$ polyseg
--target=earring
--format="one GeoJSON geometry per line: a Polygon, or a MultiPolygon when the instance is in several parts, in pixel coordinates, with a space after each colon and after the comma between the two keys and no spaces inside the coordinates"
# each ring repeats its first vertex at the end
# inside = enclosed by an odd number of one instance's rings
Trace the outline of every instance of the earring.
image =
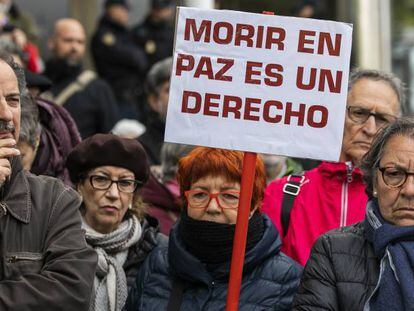
{"type": "Polygon", "coordinates": [[[376,197],[377,197],[377,191],[374,190],[373,192],[373,196],[376,197]]]}
{"type": "Polygon", "coordinates": [[[132,205],[131,203],[128,207],[129,211],[130,210],[132,209],[132,205]]]}

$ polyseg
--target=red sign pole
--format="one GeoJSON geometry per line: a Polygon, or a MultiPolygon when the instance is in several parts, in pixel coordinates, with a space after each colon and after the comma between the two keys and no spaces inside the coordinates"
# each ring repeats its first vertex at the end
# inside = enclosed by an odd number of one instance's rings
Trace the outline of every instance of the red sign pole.
{"type": "MultiPolygon", "coordinates": [[[[226,306],[226,311],[237,311],[238,307],[240,291],[245,254],[246,242],[250,210],[254,179],[255,175],[255,168],[257,156],[257,153],[245,152],[243,162],[243,167],[241,184],[240,197],[236,226],[235,235],[233,243],[233,247],[230,273],[226,306]]],[[[263,14],[270,15],[274,15],[274,12],[263,11],[263,14]]]]}
{"type": "Polygon", "coordinates": [[[233,245],[232,257],[230,274],[227,298],[226,307],[226,311],[237,311],[241,284],[245,253],[247,233],[253,188],[253,187],[257,154],[250,152],[245,152],[243,162],[243,167],[241,183],[240,198],[237,219],[235,234],[233,245]]]}

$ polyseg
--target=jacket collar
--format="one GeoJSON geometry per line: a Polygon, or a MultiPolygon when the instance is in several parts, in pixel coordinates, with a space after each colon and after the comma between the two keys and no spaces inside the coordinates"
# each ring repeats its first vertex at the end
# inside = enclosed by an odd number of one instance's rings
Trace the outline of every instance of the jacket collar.
{"type": "MultiPolygon", "coordinates": [[[[170,234],[169,245],[169,251],[168,258],[171,271],[172,274],[194,283],[203,283],[209,286],[214,279],[227,279],[230,273],[230,262],[228,262],[208,267],[186,250],[185,246],[179,235],[178,224],[177,222],[170,234]]],[[[251,271],[264,261],[267,257],[275,256],[279,253],[281,246],[281,242],[279,234],[268,217],[262,213],[264,220],[264,233],[262,238],[251,250],[246,253],[244,265],[243,269],[244,273],[251,271]]]]}
{"type": "Polygon", "coordinates": [[[362,179],[362,171],[351,162],[322,162],[317,168],[320,173],[328,177],[335,176],[340,176],[344,178],[346,178],[348,173],[350,172],[351,173],[353,178],[358,178],[362,179]]]}
{"type": "Polygon", "coordinates": [[[6,208],[11,215],[22,222],[29,223],[31,216],[31,196],[27,178],[24,173],[20,157],[12,157],[11,160],[11,169],[12,173],[10,177],[6,182],[3,187],[1,193],[1,201],[5,203],[6,208]]]}

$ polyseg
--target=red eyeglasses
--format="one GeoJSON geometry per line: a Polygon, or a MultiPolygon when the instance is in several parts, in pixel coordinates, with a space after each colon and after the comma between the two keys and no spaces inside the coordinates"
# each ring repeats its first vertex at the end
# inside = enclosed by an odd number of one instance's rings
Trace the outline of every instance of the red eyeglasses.
{"type": "Polygon", "coordinates": [[[241,191],[231,190],[214,193],[211,193],[207,191],[203,190],[189,190],[185,192],[188,203],[191,208],[205,209],[210,203],[212,199],[215,199],[217,203],[221,209],[237,209],[239,204],[240,192],[241,191]]]}

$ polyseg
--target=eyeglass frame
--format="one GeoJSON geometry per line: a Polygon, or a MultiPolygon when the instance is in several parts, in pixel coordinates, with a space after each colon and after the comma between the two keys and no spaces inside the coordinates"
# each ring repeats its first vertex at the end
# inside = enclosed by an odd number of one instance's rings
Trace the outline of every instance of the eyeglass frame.
{"type": "Polygon", "coordinates": [[[119,192],[130,194],[134,193],[138,188],[140,186],[143,184],[141,181],[133,179],[126,179],[112,180],[112,179],[105,176],[97,175],[90,175],[88,179],[90,184],[94,190],[107,190],[111,188],[113,183],[115,183],[119,192]],[[94,185],[92,181],[94,177],[106,178],[110,183],[108,187],[104,188],[98,188],[94,185]],[[134,189],[132,192],[128,192],[121,190],[118,183],[124,181],[134,181],[135,185],[134,189]]]}
{"type": "Polygon", "coordinates": [[[229,190],[212,193],[205,190],[191,189],[186,191],[185,190],[184,194],[187,200],[189,206],[194,209],[206,209],[209,205],[212,199],[216,200],[218,206],[223,210],[237,210],[240,202],[240,198],[239,198],[237,207],[222,207],[219,201],[218,196],[223,193],[230,193],[228,194],[236,193],[240,196],[240,191],[236,190],[229,190]],[[188,197],[192,192],[201,192],[205,193],[209,195],[209,199],[204,207],[195,207],[190,205],[190,201],[188,197]]]}
{"type": "Polygon", "coordinates": [[[384,118],[386,121],[383,126],[386,126],[394,122],[398,119],[398,116],[390,115],[392,114],[382,113],[376,113],[372,112],[368,109],[358,106],[353,106],[351,105],[346,107],[348,115],[348,116],[351,120],[357,124],[363,124],[368,120],[370,116],[374,116],[374,118],[377,125],[378,121],[377,115],[378,116],[389,117],[393,120],[389,121],[385,119],[387,118],[384,118]],[[350,110],[354,108],[357,108],[367,112],[367,118],[363,121],[362,122],[356,121],[351,117],[351,113],[350,110]]]}
{"type": "Polygon", "coordinates": [[[401,188],[406,182],[409,175],[413,175],[414,177],[414,171],[412,172],[407,171],[400,168],[387,166],[389,167],[377,167],[377,169],[381,172],[381,176],[386,186],[393,188],[401,188]],[[405,173],[405,177],[402,183],[398,185],[394,186],[395,185],[390,185],[386,182],[384,177],[384,173],[386,169],[397,169],[405,173]]]}

